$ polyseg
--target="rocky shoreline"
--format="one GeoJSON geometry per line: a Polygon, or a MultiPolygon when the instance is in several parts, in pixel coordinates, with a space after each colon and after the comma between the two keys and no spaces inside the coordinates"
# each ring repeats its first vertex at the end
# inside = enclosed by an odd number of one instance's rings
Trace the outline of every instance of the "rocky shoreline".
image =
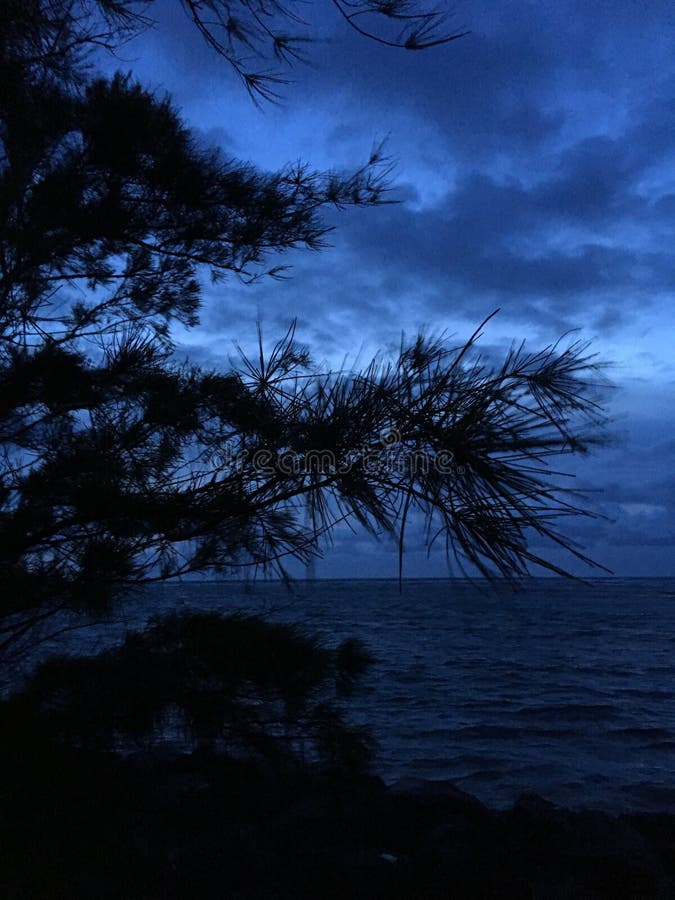
{"type": "Polygon", "coordinates": [[[675,898],[675,816],[655,813],[614,816],[598,811],[563,810],[535,795],[523,795],[510,810],[494,811],[448,782],[405,780],[387,787],[378,777],[275,768],[201,752],[178,757],[143,754],[132,758],[51,750],[4,759],[0,826],[3,897],[13,900],[120,898],[127,900],[262,900],[308,898],[361,898],[389,900],[451,898],[516,898],[524,900],[619,898],[675,898]]]}

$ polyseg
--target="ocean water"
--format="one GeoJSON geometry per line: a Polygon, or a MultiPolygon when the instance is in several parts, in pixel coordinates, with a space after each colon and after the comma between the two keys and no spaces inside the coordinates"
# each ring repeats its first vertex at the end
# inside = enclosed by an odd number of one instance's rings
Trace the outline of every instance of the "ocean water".
{"type": "Polygon", "coordinates": [[[528,580],[521,591],[465,581],[406,580],[400,593],[396,581],[364,580],[297,582],[291,590],[276,582],[188,582],[155,586],[128,602],[116,626],[78,631],[69,639],[84,651],[141,624],[149,613],[180,609],[244,610],[272,615],[276,619],[300,623],[332,644],[352,635],[360,637],[377,659],[361,690],[348,704],[350,720],[371,726],[379,745],[374,770],[388,782],[407,776],[450,780],[494,807],[509,805],[523,791],[534,790],[556,803],[572,807],[589,806],[610,810],[675,810],[675,579],[599,579],[588,584],[548,578],[528,580]]]}

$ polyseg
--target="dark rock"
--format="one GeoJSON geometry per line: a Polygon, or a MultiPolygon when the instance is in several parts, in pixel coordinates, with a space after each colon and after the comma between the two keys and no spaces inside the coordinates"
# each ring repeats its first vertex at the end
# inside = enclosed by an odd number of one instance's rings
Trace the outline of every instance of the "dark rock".
{"type": "Polygon", "coordinates": [[[661,857],[662,862],[675,874],[675,815],[658,813],[636,813],[620,816],[621,820],[625,822],[644,837],[661,857]]]}
{"type": "Polygon", "coordinates": [[[161,896],[165,900],[284,900],[362,898],[369,900],[489,900],[671,900],[675,895],[675,817],[643,814],[616,818],[601,812],[562,810],[535,794],[523,795],[510,811],[494,812],[451,783],[407,779],[387,787],[379,779],[272,766],[226,758],[215,754],[129,759],[90,753],[74,753],[27,759],[18,755],[6,760],[0,794],[0,863],[3,873],[3,896],[17,900],[84,900],[96,895],[101,900],[141,900],[161,896]]]}
{"type": "Polygon", "coordinates": [[[492,813],[474,797],[464,792],[448,781],[425,781],[418,779],[404,779],[389,786],[382,801],[383,832],[382,839],[392,851],[402,853],[428,843],[428,834],[440,826],[457,832],[476,827],[489,827],[494,818],[492,813]]]}
{"type": "Polygon", "coordinates": [[[647,840],[627,822],[599,811],[585,811],[575,812],[559,808],[535,795],[526,795],[517,802],[511,815],[505,819],[514,857],[520,860],[521,867],[531,873],[536,884],[571,883],[579,894],[583,892],[593,897],[626,898],[658,897],[658,886],[663,879],[664,871],[657,853],[647,840]]]}
{"type": "Polygon", "coordinates": [[[522,813],[528,816],[532,816],[546,818],[550,816],[554,816],[557,809],[556,805],[533,792],[526,792],[519,796],[514,805],[514,811],[517,813],[522,813]]]}
{"type": "Polygon", "coordinates": [[[405,778],[392,783],[387,789],[387,793],[392,796],[403,796],[414,797],[420,806],[428,808],[442,808],[483,821],[490,817],[491,813],[477,798],[463,791],[452,782],[447,780],[428,780],[413,778],[405,778]]]}

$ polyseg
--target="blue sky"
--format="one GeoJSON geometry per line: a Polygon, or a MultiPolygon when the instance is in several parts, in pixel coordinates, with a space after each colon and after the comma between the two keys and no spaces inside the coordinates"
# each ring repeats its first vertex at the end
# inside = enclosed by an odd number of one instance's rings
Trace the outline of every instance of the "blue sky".
{"type": "MultiPolygon", "coordinates": [[[[155,5],[159,26],[125,47],[115,64],[161,91],[167,90],[202,140],[269,170],[302,158],[318,168],[352,167],[366,160],[373,142],[384,138],[396,162],[394,195],[400,204],[333,214],[332,247],[318,254],[298,251],[287,258],[294,268],[290,281],[245,287],[230,282],[209,289],[200,327],[179,339],[195,359],[226,366],[235,341],[253,342],[257,318],[272,341],[297,317],[299,338],[331,366],[398,346],[401,332],[413,333],[421,326],[466,337],[496,307],[502,308],[482,341],[494,353],[525,337],[532,348],[551,343],[571,328],[592,341],[597,354],[613,363],[608,407],[612,417],[613,445],[573,464],[577,486],[592,491],[592,504],[606,519],[565,523],[566,532],[581,541],[590,555],[620,575],[675,575],[675,314],[675,6],[664,2],[456,2],[452,25],[472,32],[457,42],[423,53],[405,53],[375,45],[347,29],[327,0],[305,7],[317,40],[310,51],[311,65],[296,68],[282,106],[256,108],[225,63],[212,54],[192,28],[177,0],[160,0],[155,5]]],[[[341,531],[316,573],[327,576],[353,575],[356,558],[364,575],[396,576],[395,544],[341,531]]],[[[442,557],[427,559],[419,538],[411,533],[406,562],[407,575],[444,575],[447,571],[442,557]]]]}

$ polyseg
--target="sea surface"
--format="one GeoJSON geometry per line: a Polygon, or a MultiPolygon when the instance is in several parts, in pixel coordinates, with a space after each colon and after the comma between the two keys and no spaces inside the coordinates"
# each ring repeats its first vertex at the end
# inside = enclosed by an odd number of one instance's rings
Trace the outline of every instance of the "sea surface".
{"type": "MultiPolygon", "coordinates": [[[[129,600],[116,624],[73,632],[70,647],[87,651],[124,636],[125,629],[140,626],[149,614],[175,609],[240,610],[271,614],[275,619],[299,623],[332,644],[352,635],[360,637],[377,659],[359,694],[349,702],[349,719],[371,726],[379,745],[374,769],[388,782],[407,776],[450,780],[494,807],[509,805],[522,791],[535,791],[558,804],[611,810],[675,810],[675,579],[601,579],[587,583],[545,578],[529,580],[517,593],[507,586],[457,580],[408,580],[402,584],[385,580],[306,581],[288,588],[278,582],[186,582],[156,586],[129,600]]],[[[61,636],[52,649],[64,647],[61,636]]]]}

